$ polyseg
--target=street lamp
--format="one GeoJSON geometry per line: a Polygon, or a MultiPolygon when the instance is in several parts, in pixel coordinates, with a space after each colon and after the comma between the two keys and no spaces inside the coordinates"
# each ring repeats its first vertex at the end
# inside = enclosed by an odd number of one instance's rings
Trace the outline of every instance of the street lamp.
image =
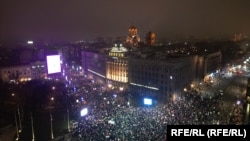
{"type": "MultiPolygon", "coordinates": [[[[51,109],[50,110],[49,112],[50,116],[50,126],[51,130],[50,128],[51,132],[51,140],[54,140],[53,127],[53,119],[51,111],[51,109]]],[[[51,105],[54,100],[54,97],[51,97],[50,101],[51,99],[51,105]]],[[[49,107],[51,108],[53,107],[49,107]]]]}
{"type": "Polygon", "coordinates": [[[187,88],[184,88],[184,92],[187,92],[187,88]]]}
{"type": "Polygon", "coordinates": [[[69,133],[70,132],[70,128],[69,117],[69,109],[67,109],[67,117],[68,129],[69,133]]]}
{"type": "Polygon", "coordinates": [[[19,135],[18,126],[16,114],[15,112],[15,118],[16,130],[17,135],[16,140],[19,140],[19,135]]]}
{"type": "Polygon", "coordinates": [[[19,100],[17,96],[16,97],[15,93],[10,94],[12,95],[12,98],[13,96],[15,100],[17,105],[17,112],[18,116],[19,128],[18,132],[21,133],[22,132],[22,128],[21,117],[19,105],[19,100]]]}
{"type": "Polygon", "coordinates": [[[52,90],[55,90],[56,87],[54,86],[52,86],[52,90]]]}
{"type": "Polygon", "coordinates": [[[123,87],[119,87],[119,90],[122,91],[123,91],[124,88],[123,87]]]}
{"type": "Polygon", "coordinates": [[[32,141],[35,141],[34,131],[33,122],[33,117],[31,112],[31,122],[32,134],[32,141]]]}
{"type": "Polygon", "coordinates": [[[21,115],[20,114],[19,105],[17,110],[18,110],[19,123],[20,129],[19,128],[19,133],[23,132],[22,131],[21,116],[20,118],[21,115]]]}
{"type": "Polygon", "coordinates": [[[54,138],[53,131],[53,127],[52,123],[53,119],[51,112],[50,113],[50,118],[51,130],[51,137],[52,141],[54,138]]]}
{"type": "Polygon", "coordinates": [[[112,84],[108,84],[108,87],[111,88],[112,86],[112,84]]]}
{"type": "Polygon", "coordinates": [[[54,101],[54,97],[52,95],[51,100],[52,101],[54,101]]]}

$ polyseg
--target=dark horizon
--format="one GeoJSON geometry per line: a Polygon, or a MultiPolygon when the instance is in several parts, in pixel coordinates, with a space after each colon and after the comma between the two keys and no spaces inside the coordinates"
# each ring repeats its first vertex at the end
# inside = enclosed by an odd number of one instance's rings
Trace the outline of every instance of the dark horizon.
{"type": "Polygon", "coordinates": [[[127,35],[128,29],[131,25],[137,27],[139,35],[143,41],[147,32],[151,31],[156,33],[157,39],[183,39],[191,37],[198,38],[232,38],[235,34],[240,33],[246,36],[250,36],[250,1],[246,0],[235,1],[235,0],[220,1],[214,0],[188,0],[158,0],[154,1],[144,0],[139,0],[135,1],[129,0],[123,1],[111,0],[107,1],[91,0],[84,1],[50,0],[37,1],[27,0],[23,1],[15,0],[10,1],[1,1],[0,4],[1,11],[0,16],[0,41],[21,40],[92,40],[98,37],[112,37],[113,39],[117,37],[123,37],[127,35]]]}

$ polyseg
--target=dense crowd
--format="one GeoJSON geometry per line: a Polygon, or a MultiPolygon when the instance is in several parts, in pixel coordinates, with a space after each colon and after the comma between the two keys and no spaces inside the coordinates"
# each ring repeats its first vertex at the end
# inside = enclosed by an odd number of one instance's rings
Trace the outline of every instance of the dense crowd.
{"type": "Polygon", "coordinates": [[[139,107],[134,107],[127,104],[127,100],[124,96],[124,94],[119,94],[112,90],[108,90],[103,87],[92,82],[89,83],[84,83],[84,89],[77,93],[81,93],[78,97],[84,99],[84,106],[88,108],[89,112],[86,116],[79,118],[79,126],[72,136],[76,139],[80,140],[95,141],[103,141],[107,140],[112,141],[125,141],[123,140],[132,141],[161,141],[166,140],[167,125],[197,125],[230,124],[237,124],[241,121],[237,106],[235,109],[236,111],[232,113],[231,117],[238,116],[237,121],[231,120],[221,110],[222,105],[220,93],[211,98],[202,98],[198,95],[186,93],[181,95],[174,101],[170,101],[166,104],[162,105],[139,107]]]}

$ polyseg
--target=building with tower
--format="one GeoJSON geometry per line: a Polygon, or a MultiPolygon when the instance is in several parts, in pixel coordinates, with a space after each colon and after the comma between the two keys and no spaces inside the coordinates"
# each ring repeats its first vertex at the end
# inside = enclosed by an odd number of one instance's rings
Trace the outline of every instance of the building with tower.
{"type": "Polygon", "coordinates": [[[156,36],[154,32],[147,32],[146,37],[145,46],[141,46],[140,38],[138,35],[138,31],[136,27],[132,26],[129,29],[124,45],[124,40],[119,38],[112,46],[102,53],[97,50],[93,51],[89,50],[82,51],[82,67],[89,76],[97,78],[98,77],[102,79],[104,83],[107,83],[108,88],[117,89],[128,92],[129,96],[130,97],[136,100],[140,99],[144,97],[149,97],[153,99],[158,103],[167,103],[170,101],[174,101],[184,93],[184,88],[189,87],[194,81],[204,77],[205,74],[213,72],[220,66],[221,60],[221,52],[213,52],[201,55],[195,54],[180,54],[169,51],[169,46],[155,46],[155,42],[156,36]]]}
{"type": "Polygon", "coordinates": [[[154,46],[156,42],[156,34],[153,32],[148,32],[146,35],[145,41],[146,45],[150,46],[154,46]]]}
{"type": "Polygon", "coordinates": [[[139,34],[138,36],[138,31],[136,27],[135,26],[131,26],[130,28],[129,26],[128,34],[126,38],[126,46],[131,47],[138,47],[138,45],[141,40],[139,34]]]}

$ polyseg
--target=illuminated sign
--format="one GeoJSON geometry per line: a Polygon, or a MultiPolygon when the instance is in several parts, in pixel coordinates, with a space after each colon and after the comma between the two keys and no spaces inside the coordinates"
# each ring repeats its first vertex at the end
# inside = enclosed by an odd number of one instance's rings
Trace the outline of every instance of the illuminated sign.
{"type": "Polygon", "coordinates": [[[144,105],[152,105],[152,99],[148,98],[144,98],[144,105]]]}
{"type": "Polygon", "coordinates": [[[88,111],[88,110],[89,109],[85,108],[80,111],[80,115],[81,117],[87,115],[88,111]]]}
{"type": "Polygon", "coordinates": [[[47,64],[48,74],[59,73],[61,72],[61,66],[60,55],[51,55],[46,57],[47,61],[47,64]]]}

